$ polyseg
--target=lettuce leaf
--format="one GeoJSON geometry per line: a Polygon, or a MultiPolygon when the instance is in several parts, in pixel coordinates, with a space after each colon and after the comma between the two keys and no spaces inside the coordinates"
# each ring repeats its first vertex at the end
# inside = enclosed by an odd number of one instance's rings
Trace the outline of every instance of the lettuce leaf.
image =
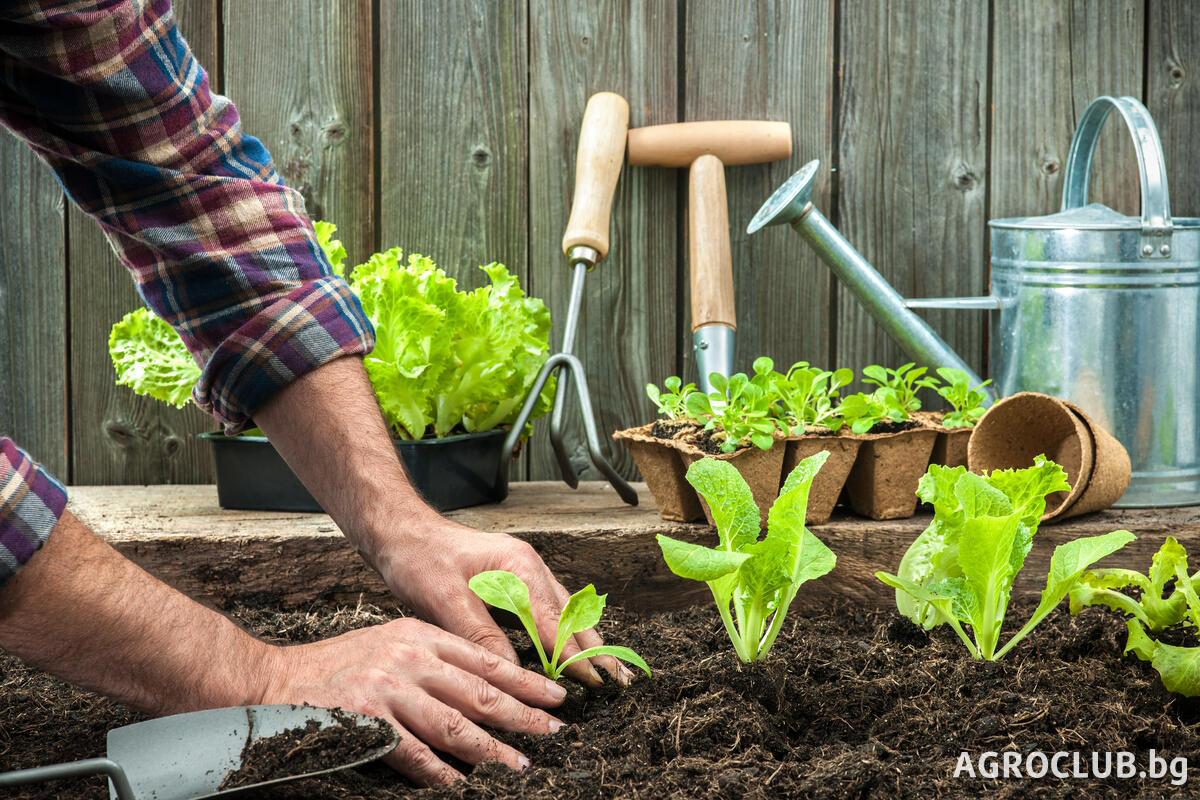
{"type": "Polygon", "coordinates": [[[131,388],[136,394],[151,397],[180,409],[190,401],[193,387],[202,373],[176,331],[167,323],[143,307],[127,314],[111,328],[108,343],[110,356],[116,373],[116,384],[131,388]]]}

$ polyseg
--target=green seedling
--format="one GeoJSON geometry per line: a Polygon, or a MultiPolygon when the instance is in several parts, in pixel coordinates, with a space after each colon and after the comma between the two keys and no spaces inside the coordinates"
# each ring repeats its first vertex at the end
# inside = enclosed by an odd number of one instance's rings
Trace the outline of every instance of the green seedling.
{"type": "Polygon", "coordinates": [[[845,368],[830,372],[801,361],[794,364],[785,375],[776,374],[772,386],[779,404],[780,412],[785,424],[796,436],[810,428],[823,427],[836,431],[844,425],[843,417],[835,405],[840,389],[854,380],[853,371],[845,368]]]}
{"type": "Polygon", "coordinates": [[[646,391],[647,395],[655,405],[660,417],[669,420],[687,419],[688,415],[686,403],[689,396],[696,391],[696,386],[692,383],[683,384],[681,378],[677,376],[670,376],[663,381],[664,388],[660,390],[653,382],[646,385],[646,391]]]}
{"type": "Polygon", "coordinates": [[[898,575],[878,571],[875,577],[897,590],[897,610],[927,628],[948,623],[975,659],[998,660],[1030,633],[1080,582],[1088,567],[1134,540],[1134,534],[1121,530],[1097,536],[1082,537],[1054,548],[1047,579],[1039,604],[1029,619],[1001,648],[998,642],[1016,577],[1023,567],[1046,504],[1046,495],[1070,489],[1064,469],[1040,455],[1030,469],[997,470],[986,476],[970,473],[963,467],[950,468],[933,465],[922,479],[917,495],[934,505],[935,519],[912,544],[899,564],[898,575]],[[963,625],[969,625],[972,635],[968,637],[963,625]]]}
{"type": "Polygon", "coordinates": [[[838,408],[838,413],[854,434],[867,434],[878,424],[885,421],[898,423],[910,420],[910,414],[905,405],[894,389],[882,387],[870,393],[855,393],[844,398],[838,408]]]}
{"type": "Polygon", "coordinates": [[[1152,665],[1167,690],[1190,697],[1200,696],[1200,647],[1185,647],[1156,641],[1148,632],[1159,632],[1180,624],[1200,632],[1200,604],[1194,584],[1200,579],[1200,570],[1189,576],[1187,550],[1173,537],[1168,536],[1153,558],[1148,575],[1125,569],[1099,569],[1086,572],[1081,581],[1070,593],[1071,613],[1078,613],[1084,606],[1105,606],[1126,615],[1128,635],[1125,651],[1152,665]],[[1121,588],[1138,588],[1140,597],[1135,599],[1117,590],[1121,588]],[[1174,588],[1166,594],[1167,585],[1174,580],[1174,588]]]}
{"type": "Polygon", "coordinates": [[[548,658],[540,639],[530,603],[528,586],[517,576],[508,571],[494,570],[479,573],[470,579],[469,586],[485,603],[516,615],[531,638],[538,654],[545,674],[553,680],[558,680],[569,665],[578,661],[602,655],[609,655],[635,665],[650,676],[651,670],[641,656],[628,647],[605,645],[588,648],[560,661],[565,644],[574,635],[592,628],[599,622],[606,604],[606,595],[598,595],[592,583],[571,595],[560,616],[552,656],[548,658]]]}
{"type": "Polygon", "coordinates": [[[744,663],[766,659],[801,584],[830,572],[836,564],[836,555],[804,526],[811,483],[829,455],[823,451],[801,461],[789,475],[769,512],[767,534],[760,539],[760,514],[746,481],[729,462],[706,458],[691,464],[686,477],[710,506],[719,541],[715,548],[685,542],[661,535],[657,538],[667,565],[678,576],[707,583],[737,655],[744,663]]]}
{"type": "Polygon", "coordinates": [[[767,450],[773,446],[779,425],[772,412],[775,397],[759,383],[755,383],[743,373],[737,373],[728,378],[714,371],[709,378],[714,391],[707,395],[699,391],[689,394],[686,404],[689,417],[703,423],[705,430],[712,431],[719,441],[722,452],[731,453],[748,444],[767,450]]]}
{"type": "Polygon", "coordinates": [[[925,377],[928,370],[926,367],[915,367],[915,363],[909,362],[893,370],[877,365],[871,365],[864,368],[863,382],[892,390],[907,414],[920,410],[921,404],[916,392],[922,388],[936,388],[938,381],[932,377],[925,377]]]}
{"type": "Polygon", "coordinates": [[[989,379],[974,387],[970,387],[970,379],[964,371],[940,366],[936,372],[946,384],[936,389],[937,393],[950,404],[953,410],[943,415],[942,424],[948,428],[972,427],[985,412],[984,404],[987,399],[987,394],[982,388],[992,383],[989,379]]]}

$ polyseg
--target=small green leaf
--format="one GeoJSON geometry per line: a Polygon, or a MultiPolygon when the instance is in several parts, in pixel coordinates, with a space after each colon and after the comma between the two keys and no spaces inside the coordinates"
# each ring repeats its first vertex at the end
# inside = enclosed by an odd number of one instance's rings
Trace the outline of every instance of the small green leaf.
{"type": "Polygon", "coordinates": [[[665,561],[671,571],[678,576],[687,579],[705,582],[712,581],[736,571],[750,557],[749,553],[735,552],[714,549],[678,540],[659,534],[657,538],[665,561]]]}
{"type": "Polygon", "coordinates": [[[760,513],[748,485],[737,469],[726,461],[709,458],[702,458],[691,465],[686,474],[686,479],[708,503],[723,549],[736,552],[749,542],[757,540],[760,530],[760,513]]]}
{"type": "Polygon", "coordinates": [[[1136,620],[1126,620],[1129,633],[1125,653],[1132,652],[1141,659],[1150,661],[1152,666],[1159,674],[1163,685],[1168,691],[1188,697],[1200,696],[1200,647],[1182,647],[1154,641],[1145,632],[1136,620]]]}
{"type": "Polygon", "coordinates": [[[594,627],[600,620],[606,604],[606,595],[598,595],[593,584],[589,584],[581,590],[571,595],[560,616],[551,664],[557,664],[563,648],[571,636],[594,627]]]}
{"type": "Polygon", "coordinates": [[[510,572],[499,570],[480,572],[469,580],[469,586],[473,592],[489,605],[511,612],[519,618],[533,642],[541,659],[544,669],[548,674],[551,670],[551,664],[547,658],[538,633],[530,602],[528,587],[519,577],[510,572]]]}
{"type": "Polygon", "coordinates": [[[643,670],[647,676],[652,676],[651,670],[645,661],[634,651],[628,647],[608,645],[601,645],[584,650],[565,660],[558,668],[558,675],[552,676],[556,679],[566,667],[577,661],[602,655],[609,655],[631,664],[643,670]]]}

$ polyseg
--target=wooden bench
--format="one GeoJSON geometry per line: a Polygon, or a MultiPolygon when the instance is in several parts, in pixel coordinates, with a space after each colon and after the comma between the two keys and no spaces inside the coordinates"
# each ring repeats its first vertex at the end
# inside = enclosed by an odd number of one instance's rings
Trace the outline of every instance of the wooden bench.
{"type": "MultiPolygon", "coordinates": [[[[70,508],[118,549],[150,571],[190,595],[217,604],[235,600],[271,599],[287,606],[301,606],[316,599],[352,603],[359,598],[378,603],[389,596],[381,580],[361,560],[326,514],[233,511],[220,509],[212,485],[167,485],[159,486],[79,486],[71,489],[70,508]]],[[[654,536],[659,533],[708,544],[716,540],[708,526],[661,521],[643,484],[637,484],[641,505],[626,507],[606,483],[585,483],[576,491],[558,482],[513,483],[510,498],[501,504],[451,512],[448,516],[475,528],[508,533],[531,543],[571,591],[590,581],[614,603],[641,610],[667,610],[709,600],[706,586],[676,578],[666,569],[654,536]]],[[[892,603],[892,592],[873,579],[875,569],[893,570],[910,542],[928,523],[928,514],[909,519],[879,522],[841,515],[811,530],[838,554],[837,570],[800,590],[798,607],[822,605],[834,596],[876,604],[892,603]]],[[[1166,534],[1174,534],[1200,560],[1200,507],[1172,509],[1107,511],[1042,527],[1015,591],[1036,594],[1044,585],[1049,555],[1055,545],[1075,537],[1128,528],[1140,538],[1104,564],[1144,570],[1166,534]]]]}

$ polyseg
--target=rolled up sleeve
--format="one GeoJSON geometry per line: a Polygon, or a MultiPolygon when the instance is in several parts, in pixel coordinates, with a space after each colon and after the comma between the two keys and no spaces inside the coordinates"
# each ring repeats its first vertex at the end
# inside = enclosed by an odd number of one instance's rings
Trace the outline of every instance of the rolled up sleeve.
{"type": "Polygon", "coordinates": [[[369,353],[374,344],[374,331],[344,279],[333,275],[297,192],[283,184],[263,143],[242,131],[238,111],[228,99],[211,92],[206,74],[178,32],[168,0],[85,3],[17,2],[0,9],[0,120],[50,164],[70,198],[100,224],[121,261],[133,276],[145,304],[175,328],[203,371],[193,398],[232,434],[250,426],[253,414],[271,395],[306,372],[344,355],[369,353]]]}
{"type": "Polygon", "coordinates": [[[0,437],[0,587],[33,557],[35,552],[44,545],[65,509],[68,496],[63,486],[33,460],[9,438],[0,437]]]}

